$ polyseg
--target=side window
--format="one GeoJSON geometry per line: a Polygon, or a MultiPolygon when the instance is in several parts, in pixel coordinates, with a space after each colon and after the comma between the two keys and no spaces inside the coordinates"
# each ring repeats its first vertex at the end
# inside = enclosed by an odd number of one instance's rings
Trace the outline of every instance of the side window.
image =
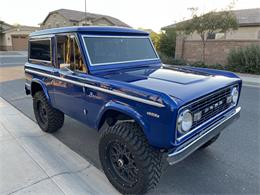
{"type": "Polygon", "coordinates": [[[40,40],[34,39],[36,40],[30,40],[30,47],[29,56],[30,60],[45,61],[50,62],[51,60],[51,40],[49,39],[38,39],[40,40]]]}
{"type": "Polygon", "coordinates": [[[73,71],[87,72],[86,69],[85,65],[84,65],[82,56],[74,35],[58,35],[56,36],[57,44],[57,62],[59,67],[61,68],[66,67],[73,71]]]}

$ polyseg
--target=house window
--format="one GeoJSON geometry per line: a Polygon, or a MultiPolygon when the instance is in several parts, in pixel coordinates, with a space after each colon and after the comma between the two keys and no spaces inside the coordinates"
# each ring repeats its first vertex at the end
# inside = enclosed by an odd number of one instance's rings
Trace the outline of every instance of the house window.
{"type": "Polygon", "coordinates": [[[212,32],[208,32],[210,33],[207,33],[207,39],[215,39],[216,37],[216,33],[212,32]]]}

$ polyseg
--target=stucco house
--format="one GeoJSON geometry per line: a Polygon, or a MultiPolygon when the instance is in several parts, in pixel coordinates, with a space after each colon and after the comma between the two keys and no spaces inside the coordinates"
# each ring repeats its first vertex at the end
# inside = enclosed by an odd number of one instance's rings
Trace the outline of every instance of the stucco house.
{"type": "MultiPolygon", "coordinates": [[[[240,28],[224,33],[220,33],[208,34],[208,40],[206,44],[205,51],[205,62],[208,64],[227,64],[227,56],[231,49],[235,48],[244,47],[253,44],[260,44],[260,8],[251,9],[235,10],[232,11],[236,17],[240,28]]],[[[202,51],[202,44],[201,39],[197,33],[194,33],[185,37],[181,36],[177,36],[176,40],[175,57],[179,59],[183,59],[189,62],[201,61],[202,51]]],[[[163,27],[162,30],[168,30],[176,27],[176,23],[168,26],[163,27]]]]}
{"type": "Polygon", "coordinates": [[[52,28],[60,27],[65,26],[82,26],[86,25],[105,26],[115,26],[130,27],[130,26],[118,19],[110,16],[91,13],[87,12],[87,13],[79,11],[66,9],[58,9],[60,10],[56,10],[49,13],[44,20],[40,25],[41,29],[52,28]]]}
{"type": "Polygon", "coordinates": [[[5,51],[9,51],[13,50],[18,51],[23,51],[27,50],[28,41],[28,37],[30,33],[35,31],[39,29],[38,27],[27,26],[21,25],[11,25],[4,22],[3,21],[1,27],[2,25],[0,36],[0,50],[5,51]]]}

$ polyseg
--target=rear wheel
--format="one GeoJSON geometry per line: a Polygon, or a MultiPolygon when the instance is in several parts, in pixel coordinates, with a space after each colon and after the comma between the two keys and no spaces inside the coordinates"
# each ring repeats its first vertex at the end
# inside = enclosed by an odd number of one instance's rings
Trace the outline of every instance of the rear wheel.
{"type": "Polygon", "coordinates": [[[162,171],[162,164],[163,162],[162,153],[149,145],[140,127],[136,123],[130,122],[121,122],[123,123],[118,123],[112,127],[109,127],[101,136],[99,147],[99,154],[101,163],[104,171],[109,180],[118,191],[124,194],[137,194],[144,193],[151,189],[155,187],[159,181],[162,171]]]}
{"type": "Polygon", "coordinates": [[[210,140],[200,147],[199,149],[204,149],[211,145],[212,144],[219,138],[220,134],[221,133],[218,134],[210,140]]]}
{"type": "Polygon", "coordinates": [[[33,98],[33,106],[35,117],[41,129],[46,132],[51,133],[52,133],[58,130],[63,126],[64,120],[64,114],[60,111],[52,107],[49,103],[43,91],[39,91],[37,92],[36,92],[33,98]]]}

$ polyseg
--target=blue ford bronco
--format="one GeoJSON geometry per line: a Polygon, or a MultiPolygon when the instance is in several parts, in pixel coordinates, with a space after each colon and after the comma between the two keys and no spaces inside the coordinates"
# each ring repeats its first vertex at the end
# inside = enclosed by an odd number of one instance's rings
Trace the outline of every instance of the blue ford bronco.
{"type": "Polygon", "coordinates": [[[242,83],[241,79],[231,72],[183,66],[163,65],[153,46],[148,33],[134,29],[114,27],[65,27],[34,32],[30,35],[28,61],[24,66],[26,80],[25,87],[26,94],[31,94],[33,101],[33,107],[36,119],[40,127],[43,131],[51,133],[60,129],[63,125],[65,114],[99,131],[103,125],[99,143],[99,156],[104,171],[109,180],[118,191],[125,194],[135,194],[144,193],[155,187],[159,181],[165,159],[172,165],[179,162],[198,149],[206,148],[218,138],[222,129],[240,116],[240,109],[238,104],[242,83]]]}

